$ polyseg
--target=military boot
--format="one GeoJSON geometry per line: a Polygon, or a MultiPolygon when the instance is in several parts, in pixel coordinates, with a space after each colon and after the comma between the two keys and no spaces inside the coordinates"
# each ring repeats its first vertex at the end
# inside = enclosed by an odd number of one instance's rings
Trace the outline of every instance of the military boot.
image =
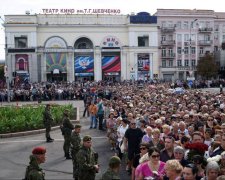
{"type": "Polygon", "coordinates": [[[49,138],[47,138],[46,142],[49,143],[53,142],[53,140],[49,138]]]}

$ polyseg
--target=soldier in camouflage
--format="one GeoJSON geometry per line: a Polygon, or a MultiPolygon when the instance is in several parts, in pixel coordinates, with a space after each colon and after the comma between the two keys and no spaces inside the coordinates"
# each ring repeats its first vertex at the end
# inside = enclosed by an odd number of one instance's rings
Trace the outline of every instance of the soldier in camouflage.
{"type": "Polygon", "coordinates": [[[73,176],[74,180],[78,180],[78,168],[77,163],[76,156],[81,147],[81,138],[80,136],[81,126],[80,124],[76,124],[75,127],[74,131],[72,132],[71,139],[71,153],[73,165],[73,176]]]}
{"type": "Polygon", "coordinates": [[[95,180],[95,176],[99,171],[99,167],[98,162],[97,153],[95,153],[91,147],[92,145],[92,140],[90,136],[84,136],[83,139],[83,144],[81,148],[77,154],[76,159],[77,157],[78,169],[78,179],[81,180],[95,180]]]}
{"type": "Polygon", "coordinates": [[[23,180],[44,180],[45,178],[44,179],[45,174],[39,166],[39,164],[44,163],[45,161],[46,148],[44,147],[37,147],[33,149],[32,154],[30,157],[30,161],[29,165],[26,170],[25,179],[23,180]]]}
{"type": "Polygon", "coordinates": [[[64,143],[63,147],[66,159],[72,159],[70,155],[71,137],[72,131],[74,128],[74,127],[69,118],[69,110],[65,110],[63,114],[64,115],[63,122],[63,128],[64,134],[63,132],[64,136],[63,134],[64,138],[64,143]]]}
{"type": "Polygon", "coordinates": [[[120,158],[116,156],[112,156],[110,159],[109,163],[109,167],[107,171],[104,174],[103,172],[102,179],[103,180],[120,180],[120,178],[118,174],[119,174],[119,171],[121,162],[120,158]]]}
{"type": "Polygon", "coordinates": [[[52,142],[55,140],[50,137],[51,126],[53,121],[53,120],[50,110],[50,104],[47,104],[45,110],[43,114],[43,122],[46,129],[46,142],[52,142]]]}

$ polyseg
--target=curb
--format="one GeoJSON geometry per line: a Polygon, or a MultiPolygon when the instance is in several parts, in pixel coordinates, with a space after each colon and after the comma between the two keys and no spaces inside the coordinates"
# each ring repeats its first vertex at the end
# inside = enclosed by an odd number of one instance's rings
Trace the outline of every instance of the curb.
{"type": "MultiPolygon", "coordinates": [[[[45,133],[45,129],[38,129],[40,130],[35,130],[22,132],[10,133],[4,134],[0,134],[0,139],[3,138],[18,137],[22,136],[33,135],[38,134],[45,133]]],[[[60,129],[60,126],[53,126],[55,127],[51,127],[51,131],[52,131],[60,129]]],[[[80,123],[80,120],[72,120],[70,121],[74,124],[76,124],[80,123]]]]}

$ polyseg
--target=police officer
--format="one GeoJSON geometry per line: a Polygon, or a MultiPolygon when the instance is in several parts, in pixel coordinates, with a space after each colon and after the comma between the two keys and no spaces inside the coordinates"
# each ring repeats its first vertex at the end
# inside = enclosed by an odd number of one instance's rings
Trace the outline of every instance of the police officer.
{"type": "Polygon", "coordinates": [[[69,110],[66,109],[63,114],[64,115],[63,122],[64,136],[63,134],[64,138],[64,143],[63,147],[66,159],[72,159],[69,152],[70,150],[70,145],[71,147],[70,141],[71,143],[71,137],[72,131],[74,128],[74,127],[69,118],[69,110]]]}
{"type": "Polygon", "coordinates": [[[117,156],[112,156],[110,159],[109,163],[109,167],[107,171],[104,174],[103,172],[102,179],[103,180],[120,180],[120,178],[118,174],[119,174],[119,172],[121,161],[119,157],[117,156]]]}
{"type": "Polygon", "coordinates": [[[43,120],[44,126],[46,129],[46,142],[52,142],[55,140],[50,137],[51,126],[53,121],[53,120],[50,110],[51,106],[50,108],[50,104],[47,104],[45,110],[43,114],[43,120]]]}
{"type": "Polygon", "coordinates": [[[87,135],[83,137],[83,144],[76,156],[78,165],[78,179],[81,180],[95,180],[95,176],[96,174],[99,170],[98,160],[97,155],[91,147],[92,147],[92,138],[89,136],[87,135]]]}
{"type": "Polygon", "coordinates": [[[39,164],[44,163],[45,161],[46,148],[41,146],[39,147],[35,147],[32,151],[32,155],[30,157],[30,161],[29,165],[26,170],[25,179],[23,180],[44,180],[45,178],[44,179],[45,174],[39,166],[39,164]]]}
{"type": "Polygon", "coordinates": [[[78,168],[77,163],[76,156],[81,147],[81,139],[80,134],[81,130],[81,126],[80,124],[76,124],[75,127],[74,131],[72,132],[71,139],[71,153],[73,165],[73,176],[74,180],[77,180],[78,178],[78,168]]]}

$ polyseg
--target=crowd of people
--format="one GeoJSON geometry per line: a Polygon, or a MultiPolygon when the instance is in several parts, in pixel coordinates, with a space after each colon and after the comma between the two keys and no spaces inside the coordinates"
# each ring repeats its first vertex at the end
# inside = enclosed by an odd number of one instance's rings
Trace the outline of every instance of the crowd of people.
{"type": "MultiPolygon", "coordinates": [[[[118,173],[120,168],[126,168],[127,172],[132,180],[154,179],[165,180],[207,180],[224,179],[225,175],[225,95],[222,90],[220,93],[212,93],[195,89],[191,89],[178,93],[171,91],[171,84],[167,83],[143,83],[142,87],[135,83],[131,82],[117,83],[105,83],[95,83],[85,84],[81,87],[85,106],[85,110],[83,116],[88,116],[90,120],[90,129],[105,131],[109,142],[110,149],[116,153],[118,157],[112,157],[109,162],[109,169],[103,175],[103,180],[112,179],[120,179],[118,173]],[[125,161],[127,167],[119,167],[120,161],[125,161]]],[[[78,175],[75,177],[82,180],[84,176],[92,179],[99,170],[98,161],[95,153],[91,147],[91,137],[85,136],[82,144],[80,139],[76,145],[71,142],[69,145],[73,147],[80,146],[76,151],[77,154],[73,160],[79,166],[74,169],[78,175]]],[[[73,132],[71,127],[70,136],[72,137],[73,132]]],[[[71,150],[71,156],[74,156],[71,150]]]]}
{"type": "MultiPolygon", "coordinates": [[[[119,158],[125,160],[127,164],[126,169],[133,180],[150,179],[204,179],[216,179],[217,177],[225,175],[225,164],[222,162],[225,161],[225,95],[220,90],[220,93],[212,93],[195,89],[189,89],[182,93],[170,92],[171,84],[146,84],[141,88],[136,85],[127,84],[125,85],[118,84],[109,88],[113,92],[110,98],[104,95],[98,93],[95,101],[95,96],[88,96],[90,103],[87,107],[90,118],[90,128],[96,128],[99,122],[99,130],[105,127],[111,150],[116,152],[119,158]],[[98,110],[102,108],[102,104],[104,113],[103,118],[99,116],[98,110]],[[174,168],[178,170],[173,171],[174,168]]],[[[98,85],[94,90],[98,92],[98,85]]]]}
{"type": "MultiPolygon", "coordinates": [[[[7,101],[9,96],[10,101],[38,101],[61,100],[79,100],[83,99],[87,89],[91,88],[97,84],[100,84],[104,86],[116,83],[112,81],[106,81],[92,82],[88,81],[82,82],[74,81],[76,82],[46,82],[34,83],[30,83],[26,81],[17,85],[18,86],[10,87],[9,94],[6,87],[0,87],[0,101],[2,102],[7,101]]],[[[187,88],[200,88],[221,87],[219,86],[225,87],[225,80],[222,79],[218,80],[210,81],[196,80],[191,83],[187,82],[178,80],[173,83],[173,87],[179,87],[181,86],[187,88]]],[[[143,80],[132,82],[134,81],[122,81],[118,83],[122,85],[128,83],[135,84],[143,80]]],[[[161,83],[164,81],[158,80],[151,81],[146,82],[148,83],[161,83]]]]}

